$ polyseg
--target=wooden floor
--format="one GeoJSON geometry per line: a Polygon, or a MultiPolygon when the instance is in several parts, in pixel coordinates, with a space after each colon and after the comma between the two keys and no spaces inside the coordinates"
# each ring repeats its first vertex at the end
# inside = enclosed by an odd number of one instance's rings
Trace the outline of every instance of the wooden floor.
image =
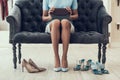
{"type": "MultiPolygon", "coordinates": [[[[120,47],[116,47],[110,48],[107,49],[107,56],[106,69],[109,70],[110,74],[96,75],[93,74],[91,70],[87,71],[73,71],[73,67],[75,66],[76,62],[76,60],[79,60],[83,58],[86,60],[91,59],[96,62],[97,60],[97,45],[93,44],[95,45],[89,44],[90,45],[76,44],[70,44],[69,50],[68,53],[69,70],[70,69],[68,72],[55,72],[53,71],[54,63],[54,57],[52,48],[51,44],[23,44],[22,47],[22,60],[24,57],[27,61],[30,57],[38,66],[47,68],[47,71],[39,73],[29,73],[25,70],[23,73],[21,70],[21,64],[17,64],[17,68],[15,71],[13,68],[13,64],[12,60],[13,56],[12,52],[12,48],[10,44],[8,44],[8,32],[0,32],[0,80],[120,80],[120,47]]],[[[62,54],[62,45],[60,45],[60,57],[62,54]]]]}

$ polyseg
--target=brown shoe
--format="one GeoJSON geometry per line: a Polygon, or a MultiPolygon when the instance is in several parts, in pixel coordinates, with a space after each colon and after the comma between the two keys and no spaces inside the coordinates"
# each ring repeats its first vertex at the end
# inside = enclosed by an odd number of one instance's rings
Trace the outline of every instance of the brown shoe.
{"type": "Polygon", "coordinates": [[[35,73],[40,72],[40,71],[32,66],[24,59],[23,58],[22,65],[22,73],[24,70],[24,66],[28,72],[31,73],[35,73]]]}
{"type": "Polygon", "coordinates": [[[29,59],[29,64],[33,66],[33,67],[37,69],[41,72],[46,70],[46,68],[41,68],[36,65],[32,60],[33,59],[29,59]]]}

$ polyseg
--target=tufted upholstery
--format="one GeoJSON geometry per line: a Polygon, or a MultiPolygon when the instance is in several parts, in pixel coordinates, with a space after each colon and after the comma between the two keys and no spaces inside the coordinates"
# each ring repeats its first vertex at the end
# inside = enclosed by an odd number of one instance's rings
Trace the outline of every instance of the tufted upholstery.
{"type": "MultiPolygon", "coordinates": [[[[42,23],[42,17],[41,19],[42,13],[42,0],[41,1],[41,2],[38,0],[27,0],[23,1],[19,1],[15,4],[21,9],[21,16],[23,16],[22,20],[21,18],[22,24],[21,30],[24,31],[36,32],[36,31],[40,32],[44,32],[45,28],[45,23],[42,23]]],[[[78,20],[74,21],[74,24],[76,28],[76,31],[98,31],[97,25],[96,21],[97,23],[97,17],[93,15],[97,15],[97,12],[100,7],[104,5],[103,4],[102,1],[98,0],[78,0],[78,8],[79,16],[78,20]],[[79,25],[80,25],[80,27],[76,26],[79,25]]]]}
{"type": "Polygon", "coordinates": [[[22,25],[21,30],[23,31],[36,32],[36,31],[39,32],[44,32],[45,28],[45,25],[42,21],[42,16],[41,18],[42,14],[42,2],[41,2],[38,0],[26,0],[22,1],[19,1],[15,4],[20,8],[21,12],[21,16],[23,16],[21,20],[22,25]]]}
{"type": "MultiPolygon", "coordinates": [[[[14,68],[16,68],[16,63],[17,59],[16,54],[16,44],[20,44],[18,45],[19,51],[19,55],[18,60],[19,58],[19,64],[21,61],[21,50],[20,52],[21,47],[21,43],[51,43],[51,41],[50,34],[46,33],[45,34],[45,29],[46,23],[42,21],[42,0],[17,0],[11,12],[7,18],[7,20],[10,24],[10,33],[9,42],[13,44],[13,49],[14,59],[13,57],[14,64],[14,68]]],[[[98,55],[98,59],[100,63],[101,57],[101,44],[103,47],[103,56],[102,61],[104,64],[106,59],[105,55],[106,45],[109,41],[108,25],[111,21],[112,20],[111,16],[107,13],[103,4],[102,0],[77,0],[78,2],[78,11],[79,17],[78,19],[73,21],[73,25],[75,26],[75,33],[73,33],[71,34],[70,43],[81,43],[88,44],[97,43],[99,46],[98,55]]]]}
{"type": "Polygon", "coordinates": [[[79,16],[78,20],[74,22],[75,28],[76,26],[76,31],[86,31],[84,32],[93,31],[98,31],[97,22],[97,17],[94,15],[97,15],[97,12],[99,8],[103,6],[103,2],[100,0],[78,0],[78,12],[79,16]],[[78,26],[79,24],[79,28],[78,26]]]}

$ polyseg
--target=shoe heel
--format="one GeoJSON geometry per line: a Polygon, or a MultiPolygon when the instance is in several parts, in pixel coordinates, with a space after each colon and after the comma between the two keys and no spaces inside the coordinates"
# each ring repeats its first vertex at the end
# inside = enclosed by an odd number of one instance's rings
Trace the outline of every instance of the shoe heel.
{"type": "Polygon", "coordinates": [[[81,65],[84,64],[85,59],[81,59],[80,61],[79,59],[79,62],[81,65]]]}
{"type": "Polygon", "coordinates": [[[81,65],[78,60],[76,60],[76,64],[73,69],[75,71],[79,71],[81,67],[81,65]]]}
{"type": "Polygon", "coordinates": [[[89,59],[86,64],[86,66],[87,70],[91,69],[91,63],[92,61],[93,60],[89,59]]]}
{"type": "Polygon", "coordinates": [[[85,59],[81,59],[79,62],[81,66],[81,71],[84,71],[84,67],[85,67],[84,63],[85,59]]]}
{"type": "Polygon", "coordinates": [[[26,61],[27,60],[23,59],[22,64],[22,72],[24,72],[24,67],[26,67],[26,61]]]}
{"type": "Polygon", "coordinates": [[[24,66],[22,66],[22,72],[24,72],[24,66]]]}
{"type": "Polygon", "coordinates": [[[31,73],[35,73],[40,72],[40,71],[32,66],[24,59],[23,58],[22,65],[22,71],[24,71],[24,66],[28,72],[31,73]]]}
{"type": "Polygon", "coordinates": [[[24,69],[25,65],[24,61],[22,61],[22,72],[24,72],[24,69]]]}

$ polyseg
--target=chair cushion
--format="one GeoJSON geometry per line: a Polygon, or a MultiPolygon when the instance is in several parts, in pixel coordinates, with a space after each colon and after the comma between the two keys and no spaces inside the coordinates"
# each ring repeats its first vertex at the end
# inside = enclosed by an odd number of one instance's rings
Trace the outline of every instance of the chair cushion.
{"type": "Polygon", "coordinates": [[[51,39],[49,34],[47,33],[33,32],[24,32],[26,31],[15,34],[14,38],[13,36],[13,41],[16,43],[51,43],[51,39]]]}
{"type": "MultiPolygon", "coordinates": [[[[51,41],[50,34],[46,33],[34,32],[22,32],[18,33],[14,36],[13,41],[16,43],[51,43],[51,41]]],[[[101,34],[97,32],[93,31],[89,32],[76,32],[71,34],[70,43],[99,43],[103,42],[104,36],[101,34]]]]}
{"type": "Polygon", "coordinates": [[[71,43],[81,43],[86,44],[91,43],[89,44],[96,43],[103,43],[104,41],[103,42],[104,38],[103,34],[101,34],[97,32],[93,31],[85,32],[80,31],[82,32],[78,32],[71,34],[71,38],[70,39],[71,43]]]}

